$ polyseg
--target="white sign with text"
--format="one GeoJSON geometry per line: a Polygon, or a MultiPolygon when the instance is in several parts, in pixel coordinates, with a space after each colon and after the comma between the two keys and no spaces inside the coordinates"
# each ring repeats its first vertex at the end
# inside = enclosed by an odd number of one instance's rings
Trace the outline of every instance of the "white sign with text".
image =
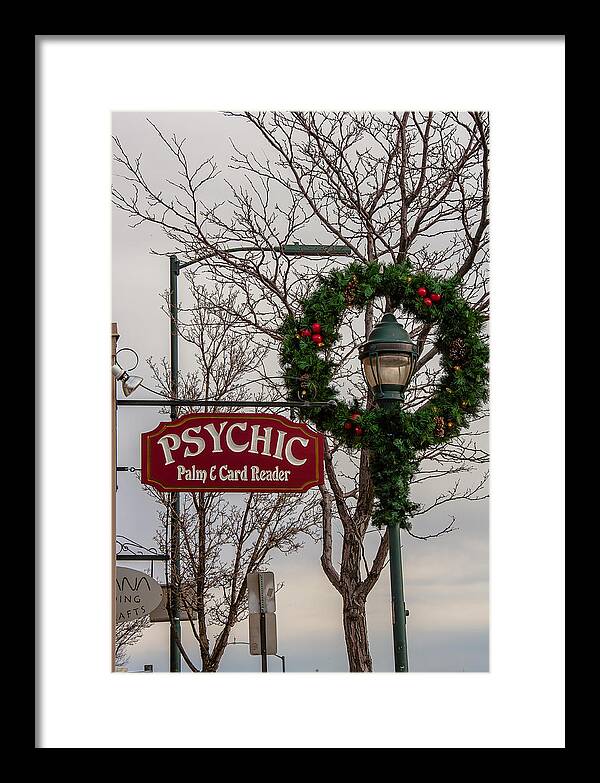
{"type": "Polygon", "coordinates": [[[160,584],[147,574],[133,569],[118,566],[116,570],[116,624],[127,622],[139,619],[148,614],[159,605],[162,599],[162,590],[160,584]]]}

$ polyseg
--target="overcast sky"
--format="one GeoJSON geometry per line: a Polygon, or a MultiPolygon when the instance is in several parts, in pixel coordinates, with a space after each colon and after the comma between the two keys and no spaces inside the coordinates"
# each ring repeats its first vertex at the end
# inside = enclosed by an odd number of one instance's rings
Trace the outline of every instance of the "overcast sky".
{"type": "MultiPolygon", "coordinates": [[[[456,518],[456,532],[424,542],[402,535],[406,602],[410,615],[407,623],[410,671],[488,671],[488,501],[474,503],[458,502],[430,513],[417,530],[421,535],[446,526],[451,512],[456,518]]],[[[270,568],[284,585],[277,595],[278,651],[286,656],[287,671],[322,672],[348,671],[341,621],[341,599],[320,570],[320,545],[308,541],[300,552],[286,557],[275,553],[270,568]]],[[[151,255],[150,248],[165,252],[170,250],[158,229],[149,227],[129,228],[126,216],[116,208],[113,213],[113,321],[117,322],[120,335],[119,347],[133,347],[140,356],[139,374],[149,376],[144,364],[147,357],[169,356],[169,322],[161,310],[161,294],[168,288],[168,259],[151,255]]],[[[166,132],[186,138],[191,159],[200,161],[212,155],[223,170],[231,153],[230,137],[241,149],[259,152],[266,146],[244,121],[214,113],[114,113],[113,130],[129,152],[142,153],[146,172],[154,184],[173,174],[170,162],[146,119],[146,115],[166,132]]],[[[118,473],[117,532],[150,546],[157,526],[156,509],[133,474],[118,473]]],[[[367,603],[369,636],[375,672],[393,671],[389,575],[387,567],[367,603]]],[[[139,468],[140,433],[151,430],[163,418],[154,408],[121,408],[118,417],[118,464],[139,468]]],[[[152,662],[156,671],[168,671],[168,623],[159,623],[146,630],[142,641],[130,649],[129,671],[135,671],[152,662]]],[[[251,657],[245,645],[229,646],[221,662],[220,671],[260,671],[260,657],[251,657]]],[[[428,482],[413,496],[419,503],[435,497],[441,487],[428,482]]],[[[230,639],[248,640],[247,621],[237,625],[230,639]]],[[[184,349],[181,357],[182,371],[191,368],[192,355],[184,349]]],[[[271,657],[270,668],[278,671],[281,662],[271,657]]],[[[189,633],[192,658],[199,659],[189,633]]],[[[214,196],[218,198],[220,185],[215,185],[214,196]]]]}

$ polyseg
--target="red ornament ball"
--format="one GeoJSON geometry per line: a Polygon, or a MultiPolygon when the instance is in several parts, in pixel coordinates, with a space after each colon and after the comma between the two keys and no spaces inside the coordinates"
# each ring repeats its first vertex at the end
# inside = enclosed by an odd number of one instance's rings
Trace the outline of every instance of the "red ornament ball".
{"type": "Polygon", "coordinates": [[[311,332],[310,329],[306,328],[300,332],[301,336],[306,337],[307,337],[311,336],[311,332]]]}
{"type": "Polygon", "coordinates": [[[441,294],[437,293],[432,293],[431,295],[430,293],[430,297],[432,301],[433,302],[439,302],[441,299],[441,294]]]}
{"type": "Polygon", "coordinates": [[[360,413],[356,412],[353,412],[350,417],[352,420],[356,420],[360,418],[360,413]]]}
{"type": "Polygon", "coordinates": [[[357,436],[361,436],[363,434],[363,430],[360,426],[356,426],[354,431],[357,436]]]}
{"type": "Polygon", "coordinates": [[[346,421],[344,424],[344,429],[349,430],[353,427],[352,423],[350,421],[346,421]]]}
{"type": "Polygon", "coordinates": [[[432,300],[428,297],[427,297],[423,299],[423,303],[427,306],[429,307],[432,306],[432,300]]]}
{"type": "Polygon", "coordinates": [[[314,323],[311,328],[313,333],[316,334],[320,333],[321,329],[321,325],[318,323],[314,323]]]}
{"type": "Polygon", "coordinates": [[[417,294],[421,297],[425,297],[427,294],[427,289],[423,287],[419,287],[421,288],[417,289],[417,294]]]}
{"type": "Polygon", "coordinates": [[[321,335],[319,334],[313,334],[312,337],[312,341],[316,343],[317,344],[319,344],[323,342],[323,339],[321,335]]]}

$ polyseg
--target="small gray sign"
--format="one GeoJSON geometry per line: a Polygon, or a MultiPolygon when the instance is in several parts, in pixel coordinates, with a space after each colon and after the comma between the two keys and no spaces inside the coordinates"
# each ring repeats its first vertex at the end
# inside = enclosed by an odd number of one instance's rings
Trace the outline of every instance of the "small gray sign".
{"type": "Polygon", "coordinates": [[[247,578],[248,598],[248,608],[250,613],[269,612],[276,612],[275,593],[275,582],[273,572],[265,572],[253,572],[249,574],[247,578]]]}
{"type": "MultiPolygon", "coordinates": [[[[251,655],[261,655],[260,624],[260,613],[251,613],[249,616],[249,649],[251,655]]],[[[265,618],[266,644],[266,654],[274,656],[277,652],[277,642],[276,615],[273,613],[266,613],[265,618]]]]}

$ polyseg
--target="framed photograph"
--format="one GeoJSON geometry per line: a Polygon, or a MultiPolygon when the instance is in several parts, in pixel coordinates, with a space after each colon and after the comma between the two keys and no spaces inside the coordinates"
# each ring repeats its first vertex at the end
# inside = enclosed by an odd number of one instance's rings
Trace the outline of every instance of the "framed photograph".
{"type": "Polygon", "coordinates": [[[564,36],[165,37],[37,36],[40,314],[40,546],[38,747],[354,747],[564,747],[564,635],[555,609],[563,605],[563,418],[564,343],[561,339],[564,238],[564,36]],[[258,702],[275,718],[267,737],[260,722],[241,725],[235,737],[220,729],[234,708],[244,712],[258,702]],[[153,704],[147,719],[119,733],[115,713],[143,699],[153,704]],[[151,720],[176,704],[182,721],[174,728],[151,720]],[[539,387],[552,366],[552,399],[539,387]],[[553,324],[553,345],[538,337],[553,324]],[[68,594],[68,617],[56,613],[68,594]]]}

